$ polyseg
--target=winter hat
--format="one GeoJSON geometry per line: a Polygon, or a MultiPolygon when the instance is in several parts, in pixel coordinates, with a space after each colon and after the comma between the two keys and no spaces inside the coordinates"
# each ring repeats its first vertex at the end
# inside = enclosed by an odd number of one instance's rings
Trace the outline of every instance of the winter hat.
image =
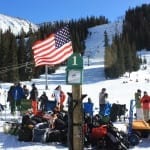
{"type": "Polygon", "coordinates": [[[33,83],[32,86],[33,88],[35,85],[35,83],[33,83]]]}

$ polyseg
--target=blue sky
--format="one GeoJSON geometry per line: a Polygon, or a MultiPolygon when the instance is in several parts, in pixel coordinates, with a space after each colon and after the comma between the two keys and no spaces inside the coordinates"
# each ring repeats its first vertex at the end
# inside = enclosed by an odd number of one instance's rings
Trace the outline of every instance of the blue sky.
{"type": "Polygon", "coordinates": [[[129,8],[133,8],[136,6],[140,6],[140,5],[145,3],[150,4],[150,0],[0,0],[0,14],[3,14],[15,17],[19,17],[25,19],[26,19],[34,23],[41,23],[49,21],[57,21],[64,20],[77,19],[82,17],[93,16],[104,16],[110,20],[110,21],[114,21],[115,20],[119,17],[125,14],[125,10],[126,12],[129,8]]]}

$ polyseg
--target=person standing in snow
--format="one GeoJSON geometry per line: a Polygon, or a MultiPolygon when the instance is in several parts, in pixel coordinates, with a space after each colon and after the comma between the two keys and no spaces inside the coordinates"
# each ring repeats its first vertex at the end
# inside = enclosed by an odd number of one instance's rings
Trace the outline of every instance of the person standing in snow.
{"type": "Polygon", "coordinates": [[[143,120],[143,110],[142,110],[140,101],[141,97],[141,90],[139,89],[138,88],[136,93],[135,91],[135,99],[136,113],[136,118],[139,120],[143,120]]]}
{"type": "Polygon", "coordinates": [[[103,114],[104,112],[106,102],[106,98],[107,98],[105,94],[106,92],[106,88],[102,88],[100,93],[99,94],[99,102],[100,114],[103,114]]]}
{"type": "Polygon", "coordinates": [[[34,115],[37,113],[38,109],[38,92],[37,88],[33,82],[32,86],[32,90],[30,92],[30,99],[32,102],[32,110],[34,115]]]}
{"type": "Polygon", "coordinates": [[[88,97],[88,102],[83,103],[83,107],[84,113],[90,115],[92,118],[93,114],[93,107],[94,105],[90,97],[88,97]]]}
{"type": "Polygon", "coordinates": [[[40,96],[39,100],[40,102],[40,108],[43,112],[46,111],[47,106],[46,108],[46,106],[48,101],[48,96],[47,98],[46,92],[42,92],[44,93],[40,96]]]}
{"type": "Polygon", "coordinates": [[[20,83],[15,83],[15,85],[12,91],[12,94],[15,105],[14,103],[15,108],[14,106],[15,110],[16,110],[16,107],[18,111],[21,111],[21,102],[24,96],[23,88],[22,88],[20,83]]]}
{"type": "Polygon", "coordinates": [[[143,109],[144,119],[144,120],[148,122],[149,120],[150,122],[150,97],[146,91],[144,91],[144,94],[140,101],[143,109]]]}
{"type": "Polygon", "coordinates": [[[23,86],[24,95],[24,99],[26,99],[26,101],[29,95],[29,91],[26,85],[23,86]]]}
{"type": "Polygon", "coordinates": [[[14,114],[15,108],[15,102],[14,101],[12,92],[15,86],[13,84],[9,89],[7,95],[7,102],[9,102],[9,105],[11,110],[11,114],[14,114]]]}
{"type": "Polygon", "coordinates": [[[63,105],[66,98],[66,97],[63,91],[62,90],[61,86],[59,84],[55,89],[52,95],[52,98],[53,96],[56,102],[56,106],[61,110],[63,109],[63,105]]]}

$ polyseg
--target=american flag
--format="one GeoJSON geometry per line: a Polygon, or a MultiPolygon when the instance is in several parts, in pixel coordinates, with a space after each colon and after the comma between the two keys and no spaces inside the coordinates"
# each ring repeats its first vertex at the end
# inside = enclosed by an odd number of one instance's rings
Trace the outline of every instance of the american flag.
{"type": "Polygon", "coordinates": [[[54,65],[59,64],[65,61],[73,52],[72,43],[71,44],[70,34],[68,28],[68,26],[66,26],[58,31],[54,34],[51,34],[49,37],[42,41],[36,41],[32,47],[33,53],[34,54],[35,66],[52,65],[50,66],[54,65]]]}

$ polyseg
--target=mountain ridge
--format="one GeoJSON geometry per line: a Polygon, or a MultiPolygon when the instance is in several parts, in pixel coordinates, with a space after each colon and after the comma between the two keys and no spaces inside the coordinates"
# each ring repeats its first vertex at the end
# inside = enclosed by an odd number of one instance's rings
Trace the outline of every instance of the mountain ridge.
{"type": "Polygon", "coordinates": [[[39,27],[37,27],[39,26],[25,19],[20,18],[16,17],[8,16],[9,15],[0,14],[0,31],[1,29],[3,33],[10,29],[13,34],[15,35],[19,35],[21,33],[22,29],[23,29],[25,33],[28,33],[30,28],[31,28],[33,32],[37,31],[39,27]]]}

